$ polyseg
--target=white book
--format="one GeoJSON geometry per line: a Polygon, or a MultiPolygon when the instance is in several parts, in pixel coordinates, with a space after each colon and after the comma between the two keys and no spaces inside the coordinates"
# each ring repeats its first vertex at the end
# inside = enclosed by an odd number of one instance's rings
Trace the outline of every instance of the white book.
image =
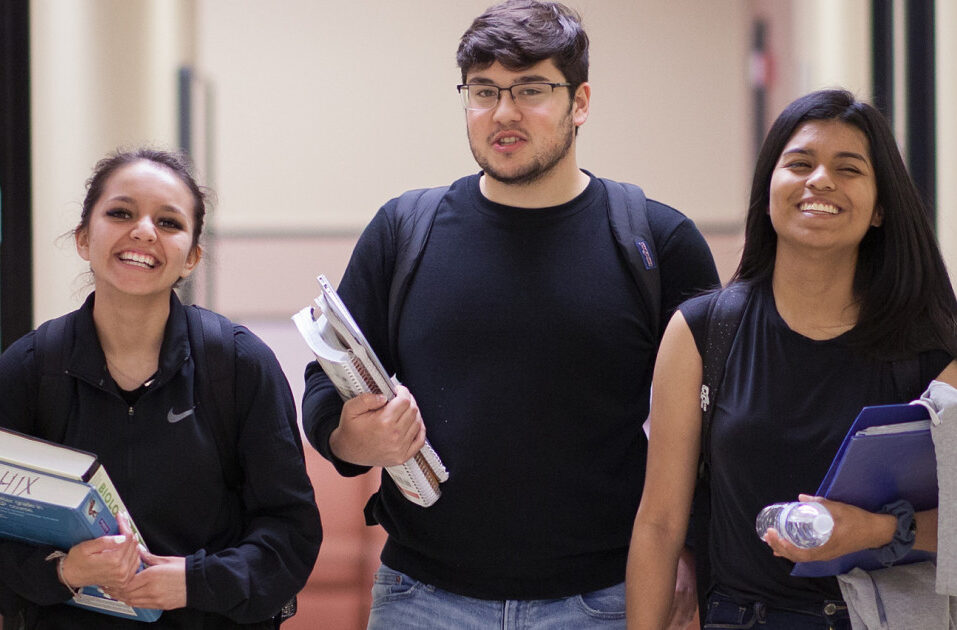
{"type": "MultiPolygon", "coordinates": [[[[343,399],[347,400],[363,393],[380,393],[390,400],[396,396],[395,380],[389,376],[349,312],[324,275],[317,277],[321,290],[312,307],[306,307],[291,317],[300,333],[343,399]]],[[[405,497],[414,503],[426,507],[435,503],[441,495],[439,484],[447,480],[449,476],[445,466],[427,440],[422,449],[412,458],[402,464],[385,468],[405,497]]]]}

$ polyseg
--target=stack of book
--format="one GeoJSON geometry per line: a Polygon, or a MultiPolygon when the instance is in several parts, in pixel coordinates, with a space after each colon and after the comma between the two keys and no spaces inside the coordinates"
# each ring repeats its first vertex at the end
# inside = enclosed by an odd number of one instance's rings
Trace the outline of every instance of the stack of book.
{"type": "MultiPolygon", "coordinates": [[[[0,537],[53,547],[65,551],[81,542],[102,536],[119,534],[116,515],[127,510],[106,471],[94,454],[0,428],[0,537]]],[[[83,608],[140,621],[155,621],[161,614],[160,610],[134,608],[108,597],[97,586],[88,586],[81,589],[69,603],[83,608]]],[[[140,544],[146,545],[131,518],[130,525],[140,544]]]]}
{"type": "MultiPolygon", "coordinates": [[[[343,399],[347,400],[363,393],[383,394],[388,401],[396,396],[395,380],[389,376],[349,312],[325,276],[319,274],[318,279],[321,291],[313,306],[307,306],[292,317],[300,333],[343,399]]],[[[405,497],[412,502],[425,507],[433,505],[441,495],[439,484],[449,479],[448,471],[427,440],[422,449],[405,463],[385,468],[405,497]]]]}

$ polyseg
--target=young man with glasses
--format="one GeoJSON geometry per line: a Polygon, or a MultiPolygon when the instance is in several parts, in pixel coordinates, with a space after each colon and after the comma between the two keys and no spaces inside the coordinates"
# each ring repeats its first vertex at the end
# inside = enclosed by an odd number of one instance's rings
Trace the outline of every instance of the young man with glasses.
{"type": "MultiPolygon", "coordinates": [[[[361,236],[338,291],[383,362],[405,386],[391,402],[367,394],[342,404],[332,384],[315,362],[307,368],[302,422],[311,443],[346,476],[404,462],[421,449],[426,435],[450,471],[438,502],[426,509],[404,499],[387,474],[366,512],[389,533],[374,587],[369,628],[624,628],[624,575],[630,534],[643,483],[647,443],[641,426],[647,414],[652,365],[664,323],[682,299],[719,282],[709,249],[691,221],[672,208],[650,200],[644,206],[654,243],[646,260],[661,277],[660,306],[649,308],[610,227],[608,184],[578,168],[575,136],[589,114],[588,39],[576,14],[559,3],[515,0],[487,9],[461,38],[458,54],[469,144],[482,172],[455,181],[442,196],[400,306],[389,303],[398,252],[409,245],[398,224],[398,200],[387,202],[361,236]],[[389,325],[394,308],[399,322],[389,325]]],[[[693,614],[693,592],[685,598],[693,614]]]]}

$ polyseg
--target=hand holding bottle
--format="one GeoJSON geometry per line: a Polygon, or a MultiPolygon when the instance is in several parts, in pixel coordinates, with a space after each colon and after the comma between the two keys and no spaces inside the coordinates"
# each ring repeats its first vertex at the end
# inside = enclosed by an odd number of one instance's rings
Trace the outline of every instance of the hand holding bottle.
{"type": "Polygon", "coordinates": [[[891,541],[897,521],[892,515],[868,512],[852,505],[828,500],[816,496],[801,494],[798,498],[800,502],[819,504],[827,509],[833,521],[833,528],[827,541],[815,547],[800,547],[790,542],[776,527],[764,534],[763,539],[771,548],[775,556],[784,557],[794,562],[805,562],[824,561],[867,548],[878,547],[891,541]]]}
{"type": "Polygon", "coordinates": [[[834,524],[833,518],[828,510],[822,503],[812,502],[788,502],[771,504],[762,509],[756,519],[756,532],[763,540],[768,529],[774,528],[780,537],[802,550],[821,546],[829,540],[834,524]]]}

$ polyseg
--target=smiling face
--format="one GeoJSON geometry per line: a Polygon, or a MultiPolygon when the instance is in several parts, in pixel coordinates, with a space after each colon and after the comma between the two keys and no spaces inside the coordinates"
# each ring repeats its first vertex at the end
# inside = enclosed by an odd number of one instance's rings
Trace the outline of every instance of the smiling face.
{"type": "Polygon", "coordinates": [[[778,251],[793,245],[823,249],[840,249],[854,254],[869,227],[881,225],[882,216],[877,206],[877,187],[867,138],[858,128],[838,120],[816,120],[802,123],[788,141],[777,162],[771,177],[769,214],[778,239],[778,251]]]}
{"type": "MultiPolygon", "coordinates": [[[[554,173],[577,173],[574,152],[575,129],[587,120],[590,89],[587,83],[576,88],[574,97],[570,99],[567,86],[555,88],[550,97],[541,106],[522,108],[517,107],[508,93],[503,93],[497,105],[490,110],[466,110],[467,128],[470,147],[474,157],[487,176],[506,184],[528,184],[554,173]]],[[[518,83],[537,82],[563,83],[566,79],[551,60],[545,60],[523,70],[510,71],[497,61],[487,68],[468,71],[465,82],[507,87],[518,83]]]]}
{"type": "Polygon", "coordinates": [[[188,276],[199,261],[202,250],[193,244],[194,220],[194,198],[188,187],[174,172],[159,164],[146,160],[138,160],[119,168],[110,175],[91,210],[88,223],[75,234],[78,254],[90,263],[97,293],[101,295],[116,293],[125,295],[166,296],[177,281],[188,276]]]}

